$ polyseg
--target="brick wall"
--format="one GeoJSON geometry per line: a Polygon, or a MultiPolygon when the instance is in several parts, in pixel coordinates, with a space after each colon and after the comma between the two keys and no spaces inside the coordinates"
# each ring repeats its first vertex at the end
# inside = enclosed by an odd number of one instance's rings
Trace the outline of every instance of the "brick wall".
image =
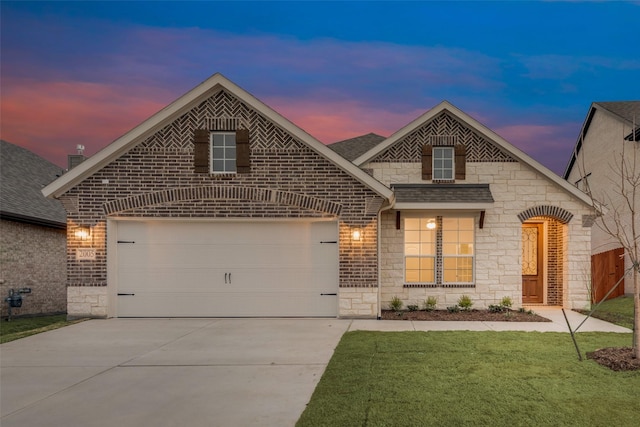
{"type": "Polygon", "coordinates": [[[19,222],[0,220],[0,288],[0,296],[2,300],[1,316],[8,315],[7,303],[3,301],[7,297],[9,289],[28,287],[32,289],[32,293],[23,295],[23,307],[11,309],[13,315],[27,315],[61,313],[66,312],[66,264],[65,260],[66,246],[65,231],[36,225],[19,222]]]}
{"type": "MultiPolygon", "coordinates": [[[[375,288],[377,284],[377,214],[365,208],[379,196],[302,143],[275,126],[228,94],[221,92],[213,96],[66,193],[65,206],[77,205],[78,209],[69,213],[68,280],[71,287],[107,287],[106,238],[106,217],[187,218],[199,217],[216,218],[337,218],[339,222],[340,288],[375,288]],[[242,118],[250,133],[251,157],[251,174],[195,174],[193,164],[192,129],[197,128],[204,115],[224,114],[230,110],[242,118]],[[95,261],[75,260],[75,250],[81,247],[94,247],[98,253],[95,261]],[[81,241],[75,238],[73,230],[82,225],[92,225],[91,241],[81,241]],[[352,226],[364,230],[363,241],[353,243],[350,238],[352,226]]],[[[375,306],[367,311],[357,303],[352,304],[348,292],[340,293],[340,315],[376,316],[375,306]]],[[[74,289],[74,298],[81,298],[77,293],[74,289]]]]}

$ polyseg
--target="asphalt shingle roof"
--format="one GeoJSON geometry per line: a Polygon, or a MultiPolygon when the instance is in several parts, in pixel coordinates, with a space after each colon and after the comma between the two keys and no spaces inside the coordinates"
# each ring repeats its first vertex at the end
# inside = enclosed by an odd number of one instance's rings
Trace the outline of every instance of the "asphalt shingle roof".
{"type": "Polygon", "coordinates": [[[392,184],[397,203],[493,203],[494,201],[488,184],[392,184]]]}
{"type": "Polygon", "coordinates": [[[328,147],[348,160],[352,161],[356,159],[360,156],[386,139],[385,137],[372,133],[368,134],[330,144],[328,147]]]}
{"type": "Polygon", "coordinates": [[[637,141],[640,140],[640,101],[616,101],[614,102],[596,102],[597,105],[607,110],[634,125],[634,131],[630,132],[625,138],[627,140],[633,140],[637,141]]]}
{"type": "Polygon", "coordinates": [[[41,192],[42,188],[63,174],[64,170],[26,149],[4,141],[0,141],[0,214],[3,218],[17,220],[56,227],[66,227],[66,212],[58,200],[45,198],[41,192]]]}
{"type": "Polygon", "coordinates": [[[635,121],[636,126],[640,125],[640,101],[615,101],[613,102],[596,102],[596,104],[609,111],[632,123],[635,121]]]}

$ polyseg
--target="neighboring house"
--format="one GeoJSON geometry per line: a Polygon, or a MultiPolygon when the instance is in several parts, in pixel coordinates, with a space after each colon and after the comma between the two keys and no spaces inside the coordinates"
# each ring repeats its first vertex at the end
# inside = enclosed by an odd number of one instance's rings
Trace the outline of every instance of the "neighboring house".
{"type": "Polygon", "coordinates": [[[440,309],[455,303],[462,294],[470,295],[477,307],[486,307],[509,295],[516,304],[542,304],[581,308],[590,303],[583,272],[590,267],[590,209],[586,195],[447,102],[443,102],[387,139],[372,134],[335,144],[333,151],[220,74],[216,74],[45,188],[43,194],[60,199],[68,211],[68,311],[70,316],[333,316],[375,318],[395,295],[408,304],[419,304],[429,295],[437,296],[440,309]]]}
{"type": "Polygon", "coordinates": [[[31,288],[31,293],[23,295],[23,307],[11,309],[13,315],[49,314],[66,312],[66,213],[59,201],[45,198],[41,192],[45,185],[49,184],[63,173],[63,169],[51,163],[26,149],[0,140],[0,170],[1,174],[0,187],[0,280],[1,314],[5,317],[8,313],[8,306],[5,300],[10,289],[31,288]]]}
{"type": "MultiPolygon", "coordinates": [[[[620,161],[623,151],[626,158],[630,161],[636,155],[636,167],[640,167],[640,151],[637,146],[640,139],[640,101],[621,101],[617,102],[594,102],[590,107],[566,170],[563,176],[569,183],[586,192],[590,192],[597,201],[604,204],[604,220],[610,225],[615,212],[622,214],[620,218],[622,227],[627,232],[631,232],[631,217],[628,210],[623,207],[625,203],[619,192],[621,187],[619,169],[620,161]]],[[[594,292],[594,299],[600,301],[631,266],[628,255],[621,259],[624,250],[620,242],[605,231],[598,220],[593,228],[592,235],[593,272],[592,277],[594,292]]],[[[633,292],[633,284],[630,276],[625,276],[624,286],[620,286],[612,293],[611,297],[633,292]]],[[[636,200],[635,212],[640,216],[640,200],[636,200]]],[[[640,230],[640,224],[636,222],[636,230],[640,230]]]]}

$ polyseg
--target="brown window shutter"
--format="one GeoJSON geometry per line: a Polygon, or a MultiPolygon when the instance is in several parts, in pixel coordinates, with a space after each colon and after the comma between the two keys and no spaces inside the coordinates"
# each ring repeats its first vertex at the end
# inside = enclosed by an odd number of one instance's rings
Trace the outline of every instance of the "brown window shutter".
{"type": "Polygon", "coordinates": [[[237,173],[250,173],[250,154],[249,135],[249,131],[246,129],[237,129],[236,132],[236,161],[237,173]]]}
{"type": "Polygon", "coordinates": [[[194,169],[196,173],[209,173],[209,131],[206,129],[196,129],[194,132],[194,169]]]}
{"type": "Polygon", "coordinates": [[[466,172],[466,149],[465,145],[461,144],[457,144],[455,147],[455,179],[465,180],[466,172]]]}
{"type": "Polygon", "coordinates": [[[433,149],[431,145],[425,144],[422,148],[422,180],[431,180],[432,178],[433,155],[432,153],[433,149]]]}

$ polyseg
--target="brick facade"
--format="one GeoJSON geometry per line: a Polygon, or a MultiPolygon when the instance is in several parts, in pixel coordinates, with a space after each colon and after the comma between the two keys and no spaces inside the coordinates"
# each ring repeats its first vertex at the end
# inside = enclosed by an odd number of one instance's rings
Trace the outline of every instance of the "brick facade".
{"type": "Polygon", "coordinates": [[[9,289],[29,287],[33,292],[24,295],[22,308],[12,308],[12,315],[18,316],[27,315],[63,313],[67,310],[66,299],[66,265],[65,261],[66,245],[66,234],[63,230],[25,223],[5,220],[0,220],[0,278],[2,282],[0,286],[0,295],[2,299],[1,312],[2,317],[9,315],[7,304],[4,300],[7,296],[9,289]]]}
{"type": "MultiPolygon", "coordinates": [[[[485,307],[509,296],[517,307],[522,301],[521,252],[521,223],[536,217],[546,223],[547,255],[546,303],[581,309],[590,302],[583,271],[588,271],[590,230],[580,219],[593,213],[583,201],[509,149],[508,143],[497,144],[481,133],[445,109],[397,141],[391,139],[367,162],[359,165],[365,173],[304,137],[296,128],[252,101],[250,95],[221,86],[185,95],[185,104],[158,124],[150,120],[149,134],[132,132],[124,150],[107,163],[96,162],[89,176],[79,174],[59,197],[68,212],[67,250],[69,315],[100,317],[115,315],[111,274],[117,274],[117,267],[108,265],[110,244],[109,227],[113,220],[128,218],[215,219],[336,219],[339,226],[339,275],[338,314],[345,317],[372,317],[396,295],[407,304],[420,304],[429,296],[437,296],[439,309],[456,303],[461,294],[470,295],[478,307],[485,307]],[[489,184],[494,200],[483,216],[484,226],[479,228],[479,211],[466,211],[464,215],[475,215],[474,283],[443,285],[440,279],[431,287],[404,284],[404,232],[396,227],[396,211],[385,206],[386,197],[392,202],[390,186],[397,183],[431,183],[422,180],[421,161],[422,146],[443,140],[464,147],[466,177],[456,183],[489,184]],[[194,167],[194,133],[200,129],[249,132],[250,173],[217,174],[203,173],[198,154],[198,172],[194,167]],[[77,249],[95,249],[95,259],[76,259],[77,249]],[[76,233],[80,227],[91,227],[91,237],[80,240],[76,233]],[[350,237],[355,227],[363,233],[357,241],[350,237]]],[[[452,215],[450,211],[430,211],[439,218],[452,215]]],[[[198,153],[205,143],[198,138],[198,153]]],[[[162,111],[173,111],[175,103],[162,111]]]]}
{"type": "MultiPolygon", "coordinates": [[[[362,298],[363,289],[377,288],[377,212],[367,208],[380,203],[378,195],[328,160],[265,119],[228,93],[221,90],[67,192],[62,198],[65,206],[78,207],[68,211],[68,284],[74,288],[108,287],[106,219],[119,217],[170,218],[333,218],[339,219],[340,289],[358,288],[356,295],[349,291],[339,292],[340,316],[375,316],[376,312],[369,298],[362,298]],[[250,132],[251,170],[249,174],[203,174],[194,172],[193,147],[193,132],[206,117],[230,113],[240,118],[250,132]],[[96,249],[96,260],[76,260],[76,248],[91,247],[96,249]],[[91,239],[85,241],[74,238],[78,226],[92,226],[91,239]],[[350,237],[353,226],[363,230],[363,240],[353,243],[350,237]]],[[[70,315],[106,315],[107,311],[99,307],[100,298],[93,295],[83,298],[93,290],[69,289],[70,315]]]]}

